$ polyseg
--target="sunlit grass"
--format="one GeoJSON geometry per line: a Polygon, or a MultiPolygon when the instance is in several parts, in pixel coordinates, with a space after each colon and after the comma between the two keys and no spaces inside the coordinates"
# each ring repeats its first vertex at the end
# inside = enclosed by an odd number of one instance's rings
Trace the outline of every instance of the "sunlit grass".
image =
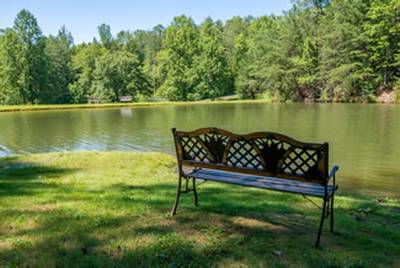
{"type": "Polygon", "coordinates": [[[176,167],[174,158],[160,153],[85,152],[81,153],[57,153],[22,156],[0,160],[0,266],[17,266],[21,267],[86,266],[94,267],[115,266],[204,266],[294,266],[328,267],[343,266],[400,266],[400,200],[347,195],[339,196],[336,207],[336,234],[331,234],[326,226],[322,238],[322,249],[314,249],[320,210],[299,196],[208,182],[199,186],[200,207],[194,207],[192,194],[183,195],[177,216],[170,218],[169,213],[175,196],[176,184],[176,167]]]}

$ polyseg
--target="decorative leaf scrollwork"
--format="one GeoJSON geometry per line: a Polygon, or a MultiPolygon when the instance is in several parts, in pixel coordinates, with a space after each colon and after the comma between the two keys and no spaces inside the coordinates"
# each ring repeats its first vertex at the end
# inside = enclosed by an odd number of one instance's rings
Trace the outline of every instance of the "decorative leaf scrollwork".
{"type": "Polygon", "coordinates": [[[265,165],[264,169],[272,174],[277,174],[278,170],[278,164],[281,159],[282,159],[286,152],[286,151],[281,143],[276,143],[272,142],[268,143],[268,141],[264,141],[259,143],[259,149],[261,156],[263,159],[265,163],[265,165]]]}
{"type": "Polygon", "coordinates": [[[205,134],[202,140],[210,153],[211,153],[214,159],[213,162],[216,163],[222,163],[223,157],[226,147],[228,138],[226,136],[215,134],[205,134]]]}

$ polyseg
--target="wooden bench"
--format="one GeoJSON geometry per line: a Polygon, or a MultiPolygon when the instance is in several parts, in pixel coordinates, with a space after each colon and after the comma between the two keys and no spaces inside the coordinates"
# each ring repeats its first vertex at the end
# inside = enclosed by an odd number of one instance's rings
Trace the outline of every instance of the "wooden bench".
{"type": "Polygon", "coordinates": [[[335,165],[328,174],[329,148],[328,143],[304,143],[280,134],[268,132],[260,132],[243,135],[237,135],[222,129],[214,128],[203,128],[188,132],[172,130],[174,138],[178,164],[179,174],[177,193],[171,214],[175,216],[181,193],[193,192],[195,205],[198,206],[198,197],[196,189],[196,180],[214,181],[271,190],[322,198],[322,213],[315,246],[318,247],[325,218],[330,217],[330,230],[333,231],[334,225],[334,194],[338,187],[335,181],[335,175],[339,168],[335,165]],[[182,187],[183,179],[187,183],[182,187]]]}
{"type": "Polygon", "coordinates": [[[131,96],[121,96],[119,99],[120,102],[132,102],[133,101],[133,97],[131,96]]]}
{"type": "Polygon", "coordinates": [[[101,103],[101,98],[96,96],[87,96],[87,100],[88,104],[97,104],[101,103]]]}

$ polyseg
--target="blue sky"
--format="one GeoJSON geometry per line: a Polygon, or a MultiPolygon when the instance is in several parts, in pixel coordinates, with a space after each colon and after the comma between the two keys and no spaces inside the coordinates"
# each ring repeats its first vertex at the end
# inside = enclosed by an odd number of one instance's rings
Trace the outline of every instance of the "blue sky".
{"type": "Polygon", "coordinates": [[[11,27],[18,11],[24,8],[32,12],[38,20],[44,34],[55,34],[63,24],[72,32],[75,42],[91,41],[93,37],[97,36],[97,26],[103,22],[109,24],[114,35],[122,30],[150,29],[157,24],[168,25],[174,16],[185,14],[190,16],[198,23],[208,16],[217,19],[225,20],[237,15],[244,16],[251,15],[256,16],[273,14],[278,15],[291,7],[290,0],[163,0],[108,0],[62,0],[7,0],[1,2],[0,21],[0,28],[11,27]]]}

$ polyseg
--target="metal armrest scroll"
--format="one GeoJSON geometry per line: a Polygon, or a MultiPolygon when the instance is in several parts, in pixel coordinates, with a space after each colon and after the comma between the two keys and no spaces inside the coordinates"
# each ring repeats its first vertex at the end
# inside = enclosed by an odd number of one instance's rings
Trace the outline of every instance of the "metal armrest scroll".
{"type": "Polygon", "coordinates": [[[334,178],[336,173],[339,169],[339,166],[338,165],[334,165],[331,170],[329,174],[329,179],[334,178]]]}
{"type": "Polygon", "coordinates": [[[338,188],[338,184],[337,186],[335,181],[336,173],[339,169],[339,166],[338,165],[334,165],[331,170],[329,174],[329,176],[328,180],[330,181],[331,179],[333,180],[332,183],[334,187],[335,190],[339,189],[338,188]]]}

